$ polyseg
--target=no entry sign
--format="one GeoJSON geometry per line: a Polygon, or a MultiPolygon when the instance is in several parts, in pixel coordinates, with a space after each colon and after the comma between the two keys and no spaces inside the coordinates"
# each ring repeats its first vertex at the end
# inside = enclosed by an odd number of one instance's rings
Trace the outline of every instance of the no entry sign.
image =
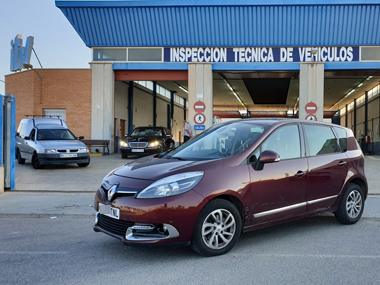
{"type": "Polygon", "coordinates": [[[200,101],[198,101],[194,103],[194,109],[196,113],[203,113],[205,110],[205,106],[204,102],[200,101]]]}
{"type": "Polygon", "coordinates": [[[309,113],[307,114],[312,115],[316,113],[317,111],[317,106],[314,102],[310,102],[305,105],[305,109],[306,113],[309,113]]]}

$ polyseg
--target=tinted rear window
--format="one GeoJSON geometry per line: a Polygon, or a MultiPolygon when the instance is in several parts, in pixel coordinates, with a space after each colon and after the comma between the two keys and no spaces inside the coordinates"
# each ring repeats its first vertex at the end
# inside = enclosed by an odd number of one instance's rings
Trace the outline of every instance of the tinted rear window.
{"type": "Polygon", "coordinates": [[[340,149],[338,145],[338,141],[333,132],[331,128],[327,126],[309,125],[305,125],[306,137],[308,143],[309,149],[309,155],[312,156],[323,155],[340,152],[340,149]]]}

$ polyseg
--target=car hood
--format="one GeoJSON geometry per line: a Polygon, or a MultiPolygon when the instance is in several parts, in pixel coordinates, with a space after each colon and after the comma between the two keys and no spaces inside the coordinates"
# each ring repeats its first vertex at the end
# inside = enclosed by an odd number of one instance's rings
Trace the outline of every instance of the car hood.
{"type": "Polygon", "coordinates": [[[86,148],[86,145],[82,142],[78,140],[47,140],[45,141],[38,141],[38,144],[47,149],[71,149],[86,148]]]}
{"type": "Polygon", "coordinates": [[[174,159],[157,158],[153,156],[143,158],[139,159],[120,167],[112,174],[116,175],[131,178],[155,181],[168,176],[176,174],[185,172],[198,171],[203,171],[207,169],[212,168],[222,167],[223,162],[221,160],[203,161],[186,161],[174,159]]]}
{"type": "Polygon", "coordinates": [[[162,140],[164,138],[162,137],[129,137],[124,140],[128,143],[131,142],[150,142],[158,140],[162,140]]]}

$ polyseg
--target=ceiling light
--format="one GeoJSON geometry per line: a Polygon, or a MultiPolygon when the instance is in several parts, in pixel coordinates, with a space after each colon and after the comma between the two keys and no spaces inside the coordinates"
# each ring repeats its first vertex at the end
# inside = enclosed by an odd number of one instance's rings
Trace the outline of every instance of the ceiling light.
{"type": "Polygon", "coordinates": [[[185,88],[181,86],[179,86],[180,89],[187,93],[188,93],[188,90],[185,88]]]}
{"type": "Polygon", "coordinates": [[[359,88],[360,87],[364,84],[363,83],[359,83],[357,87],[359,88]]]}
{"type": "Polygon", "coordinates": [[[347,95],[343,98],[346,98],[356,90],[354,89],[351,90],[351,91],[347,93],[347,95]]]}
{"type": "Polygon", "coordinates": [[[365,79],[367,80],[370,80],[373,76],[369,76],[365,79]]]}

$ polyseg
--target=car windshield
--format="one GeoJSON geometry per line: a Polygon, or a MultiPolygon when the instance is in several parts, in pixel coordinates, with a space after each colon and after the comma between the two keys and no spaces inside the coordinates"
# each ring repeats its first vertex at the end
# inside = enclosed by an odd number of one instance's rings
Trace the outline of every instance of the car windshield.
{"type": "Polygon", "coordinates": [[[209,160],[229,157],[240,153],[246,149],[260,137],[262,133],[266,130],[266,126],[239,121],[239,122],[220,126],[216,126],[209,129],[185,144],[162,157],[189,160],[209,160]]]}
{"type": "Polygon", "coordinates": [[[157,137],[162,136],[162,129],[158,128],[135,128],[131,134],[131,136],[136,137],[157,137]]]}
{"type": "Polygon", "coordinates": [[[76,140],[77,138],[67,129],[39,129],[37,133],[37,140],[76,140]]]}

